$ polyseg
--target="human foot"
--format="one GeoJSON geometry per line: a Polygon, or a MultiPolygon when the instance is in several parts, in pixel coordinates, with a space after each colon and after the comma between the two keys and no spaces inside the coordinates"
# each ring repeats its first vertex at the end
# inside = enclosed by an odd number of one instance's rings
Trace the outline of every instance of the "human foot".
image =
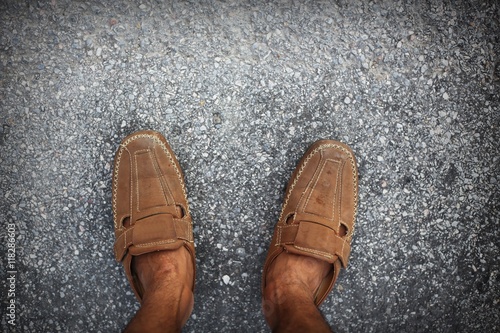
{"type": "Polygon", "coordinates": [[[344,144],[330,140],[322,140],[313,144],[302,158],[292,176],[288,185],[282,211],[273,236],[263,272],[263,294],[265,301],[273,288],[283,289],[282,284],[302,284],[302,290],[312,292],[314,304],[319,305],[333,287],[341,267],[346,267],[350,251],[350,244],[353,232],[357,207],[357,170],[355,158],[350,148],[344,144]]]}
{"type": "Polygon", "coordinates": [[[144,291],[143,298],[147,298],[151,293],[173,283],[173,281],[179,281],[182,286],[192,290],[193,288],[193,281],[194,269],[190,253],[183,247],[176,250],[169,250],[152,252],[139,256],[133,258],[132,265],[132,270],[141,284],[144,291]]]}
{"type": "Polygon", "coordinates": [[[126,274],[137,298],[141,303],[146,288],[155,281],[154,277],[161,273],[148,274],[148,267],[183,275],[191,280],[183,280],[182,285],[189,285],[192,289],[194,285],[195,254],[192,231],[192,225],[181,168],[173,152],[163,136],[155,131],[140,131],[130,135],[123,140],[116,154],[113,173],[113,207],[115,231],[115,258],[123,263],[126,274]],[[181,274],[181,267],[185,267],[186,274],[181,274]],[[172,259],[179,254],[179,261],[172,259]],[[167,262],[158,258],[170,258],[167,262]],[[133,260],[136,267],[132,269],[133,260]],[[191,260],[190,264],[185,262],[191,260]]]}

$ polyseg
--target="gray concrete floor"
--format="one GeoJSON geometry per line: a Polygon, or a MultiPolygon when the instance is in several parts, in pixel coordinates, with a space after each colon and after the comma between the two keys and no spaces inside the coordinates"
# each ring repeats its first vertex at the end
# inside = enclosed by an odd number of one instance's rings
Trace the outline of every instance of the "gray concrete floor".
{"type": "Polygon", "coordinates": [[[292,1],[250,1],[243,5],[236,1],[173,2],[147,1],[1,1],[0,9],[0,253],[15,245],[15,258],[0,259],[2,332],[110,332],[122,330],[138,308],[120,265],[112,257],[113,235],[110,197],[112,160],[122,137],[139,129],[157,129],[168,138],[185,172],[197,250],[196,305],[184,332],[267,332],[260,308],[261,269],[289,176],[308,145],[320,138],[336,139],[351,145],[357,156],[360,173],[360,206],[350,263],[321,310],[335,332],[499,332],[500,121],[500,7],[497,1],[292,1]],[[15,300],[15,327],[8,323],[10,301],[15,300]]]}

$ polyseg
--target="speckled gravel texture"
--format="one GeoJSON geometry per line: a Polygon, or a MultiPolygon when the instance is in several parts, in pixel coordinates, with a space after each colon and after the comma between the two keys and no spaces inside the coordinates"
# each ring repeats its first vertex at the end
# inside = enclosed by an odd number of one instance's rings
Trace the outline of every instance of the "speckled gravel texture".
{"type": "Polygon", "coordinates": [[[320,311],[336,332],[500,332],[500,225],[500,4],[496,1],[382,1],[249,1],[245,6],[236,1],[179,2],[141,1],[51,1],[1,1],[0,9],[0,253],[8,253],[8,224],[15,224],[15,298],[8,297],[7,254],[0,261],[2,300],[0,326],[1,332],[119,332],[139,309],[120,264],[114,261],[111,201],[111,176],[114,154],[122,138],[139,129],[154,129],[166,135],[184,171],[193,218],[197,257],[195,308],[183,332],[268,332],[261,310],[260,284],[262,267],[289,176],[307,147],[318,138],[331,138],[350,144],[358,159],[360,204],[350,263],[320,311]],[[7,306],[12,298],[16,303],[16,327],[8,324],[7,306]]]}

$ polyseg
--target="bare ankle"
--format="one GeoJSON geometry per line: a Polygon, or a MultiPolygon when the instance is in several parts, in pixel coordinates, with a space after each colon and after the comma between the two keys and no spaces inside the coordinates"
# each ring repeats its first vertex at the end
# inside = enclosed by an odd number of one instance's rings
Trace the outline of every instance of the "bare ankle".
{"type": "Polygon", "coordinates": [[[132,264],[133,271],[137,277],[142,293],[142,306],[127,328],[127,332],[179,332],[191,314],[194,303],[194,297],[192,292],[194,276],[194,267],[189,252],[183,247],[176,250],[153,252],[135,257],[132,264]]]}
{"type": "Polygon", "coordinates": [[[266,285],[272,283],[276,286],[288,286],[291,288],[302,288],[309,291],[312,296],[323,279],[328,273],[331,268],[330,264],[314,258],[285,253],[281,253],[274,261],[268,271],[266,278],[266,285]]]}
{"type": "MultiPolygon", "coordinates": [[[[153,252],[133,258],[133,270],[137,275],[146,295],[150,289],[155,290],[170,286],[180,281],[192,281],[193,275],[193,270],[192,263],[188,254],[184,247],[173,251],[165,251],[153,252]]],[[[186,287],[192,288],[192,284],[186,287]]],[[[178,286],[183,288],[183,285],[178,286]]]]}
{"type": "Polygon", "coordinates": [[[264,293],[264,300],[268,302],[272,303],[273,306],[279,306],[284,305],[291,300],[295,302],[302,303],[310,303],[314,304],[313,294],[309,290],[308,286],[303,283],[299,281],[290,281],[286,283],[272,281],[265,286],[264,293]]]}
{"type": "Polygon", "coordinates": [[[289,332],[330,332],[330,328],[326,324],[314,302],[313,296],[310,292],[307,286],[302,283],[278,284],[271,282],[266,287],[264,291],[263,310],[265,318],[273,332],[278,332],[282,333],[289,332]]]}
{"type": "Polygon", "coordinates": [[[274,332],[294,332],[301,331],[330,332],[329,328],[322,317],[315,303],[314,299],[316,290],[332,268],[330,264],[314,258],[285,253],[279,255],[272,263],[267,272],[265,286],[263,292],[263,309],[266,320],[273,331],[274,332]]]}
{"type": "Polygon", "coordinates": [[[162,278],[157,278],[145,291],[143,297],[143,302],[140,309],[128,326],[126,332],[179,332],[186,322],[191,314],[194,304],[194,296],[191,288],[177,278],[178,273],[174,271],[169,273],[169,275],[162,278]]]}

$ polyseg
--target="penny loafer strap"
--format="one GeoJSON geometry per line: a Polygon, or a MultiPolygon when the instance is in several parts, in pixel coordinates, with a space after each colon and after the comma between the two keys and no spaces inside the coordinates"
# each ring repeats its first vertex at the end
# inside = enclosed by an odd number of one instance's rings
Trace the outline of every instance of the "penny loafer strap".
{"type": "Polygon", "coordinates": [[[192,242],[192,226],[190,217],[186,216],[181,219],[175,218],[170,214],[157,214],[139,220],[133,225],[127,228],[124,228],[122,232],[118,234],[114,245],[115,257],[117,261],[122,261],[128,252],[133,255],[138,255],[155,251],[173,249],[179,248],[185,242],[192,242]]]}
{"type": "Polygon", "coordinates": [[[275,246],[283,246],[287,251],[292,253],[314,257],[326,261],[333,264],[338,258],[344,268],[347,267],[350,250],[350,246],[348,242],[341,237],[332,229],[327,226],[313,222],[307,221],[301,221],[298,223],[281,226],[277,226],[278,230],[278,236],[275,246]]]}

